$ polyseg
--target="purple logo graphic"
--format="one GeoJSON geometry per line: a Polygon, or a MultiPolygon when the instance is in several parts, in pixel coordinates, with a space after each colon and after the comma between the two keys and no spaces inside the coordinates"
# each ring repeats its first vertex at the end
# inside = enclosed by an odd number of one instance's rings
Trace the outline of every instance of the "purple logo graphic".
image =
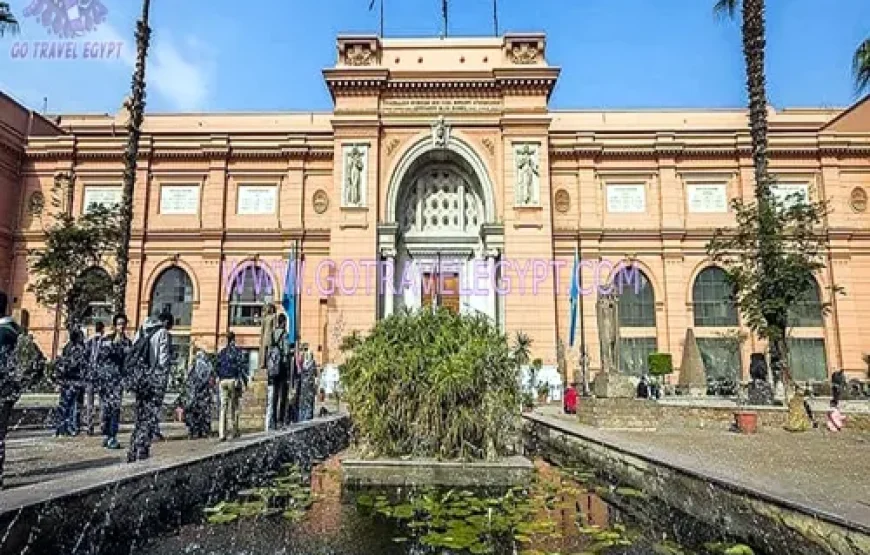
{"type": "Polygon", "coordinates": [[[82,41],[74,40],[97,30],[98,26],[106,22],[108,11],[102,0],[32,0],[23,13],[25,17],[36,19],[50,34],[61,40],[37,41],[24,41],[12,43],[11,55],[12,59],[38,59],[45,60],[68,59],[119,59],[123,43],[119,41],[82,41]]]}
{"type": "Polygon", "coordinates": [[[25,17],[36,17],[49,32],[63,39],[73,39],[95,30],[97,26],[105,21],[108,10],[100,0],[32,0],[30,5],[23,11],[25,17]]]}

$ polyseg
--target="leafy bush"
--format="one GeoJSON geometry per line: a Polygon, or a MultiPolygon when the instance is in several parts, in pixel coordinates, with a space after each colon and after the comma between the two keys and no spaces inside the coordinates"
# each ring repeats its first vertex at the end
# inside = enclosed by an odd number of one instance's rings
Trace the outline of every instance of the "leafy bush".
{"type": "Polygon", "coordinates": [[[514,437],[520,403],[519,372],[510,352],[506,337],[483,315],[456,315],[442,309],[437,311],[423,310],[415,312],[403,311],[378,322],[367,338],[345,341],[344,348],[352,354],[340,368],[341,382],[346,402],[367,455],[378,456],[407,456],[450,458],[494,458],[505,454],[514,437]]]}
{"type": "Polygon", "coordinates": [[[672,355],[668,353],[653,353],[648,355],[648,361],[649,371],[652,376],[661,376],[671,374],[673,371],[672,355]]]}

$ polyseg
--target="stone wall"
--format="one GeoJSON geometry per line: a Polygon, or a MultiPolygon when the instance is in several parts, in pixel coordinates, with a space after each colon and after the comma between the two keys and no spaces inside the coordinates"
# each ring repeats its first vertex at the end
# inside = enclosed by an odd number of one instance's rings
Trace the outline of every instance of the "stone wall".
{"type": "MultiPolygon", "coordinates": [[[[782,427],[786,424],[787,408],[779,406],[748,406],[700,401],[686,402],[662,401],[658,402],[635,399],[615,399],[581,398],[578,403],[577,412],[579,421],[583,424],[605,429],[624,429],[651,430],[667,427],[713,427],[728,428],[734,421],[734,414],[737,410],[757,412],[758,422],[761,427],[782,427]]],[[[865,432],[870,431],[870,412],[866,411],[850,410],[847,406],[844,411],[846,418],[846,429],[865,432]]],[[[814,419],[820,426],[825,426],[826,412],[819,403],[813,403],[814,419]]]]}
{"type": "Polygon", "coordinates": [[[234,491],[254,484],[267,473],[276,470],[284,463],[293,462],[304,467],[346,448],[350,437],[350,419],[345,416],[335,416],[321,420],[308,422],[291,429],[246,440],[222,444],[211,453],[170,460],[154,459],[130,465],[117,465],[88,471],[71,478],[60,479],[4,492],[0,499],[0,553],[36,553],[132,553],[135,546],[164,531],[199,519],[202,508],[226,498],[234,491]]]}
{"type": "Polygon", "coordinates": [[[564,466],[590,465],[609,482],[620,487],[595,489],[605,500],[630,513],[646,519],[660,520],[670,526],[679,527],[687,515],[719,531],[722,535],[736,538],[772,554],[788,553],[792,555],[857,555],[870,552],[870,536],[866,527],[860,530],[833,517],[826,517],[736,486],[693,473],[644,457],[636,455],[540,422],[529,421],[527,431],[539,453],[555,463],[564,466]],[[627,486],[632,495],[618,493],[627,486]]]}

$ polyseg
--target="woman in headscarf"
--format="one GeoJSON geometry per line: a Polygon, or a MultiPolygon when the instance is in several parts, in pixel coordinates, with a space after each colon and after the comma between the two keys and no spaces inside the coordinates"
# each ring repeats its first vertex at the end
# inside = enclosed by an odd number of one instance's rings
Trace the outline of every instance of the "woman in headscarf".
{"type": "Polygon", "coordinates": [[[186,397],[185,417],[190,439],[208,437],[211,431],[211,417],[213,394],[212,396],[214,368],[205,351],[201,348],[197,348],[195,357],[188,374],[186,397]]]}
{"type": "Polygon", "coordinates": [[[313,355],[308,348],[308,344],[303,344],[302,348],[303,353],[300,376],[299,413],[299,421],[302,422],[313,419],[314,415],[316,390],[317,368],[313,355]]]}

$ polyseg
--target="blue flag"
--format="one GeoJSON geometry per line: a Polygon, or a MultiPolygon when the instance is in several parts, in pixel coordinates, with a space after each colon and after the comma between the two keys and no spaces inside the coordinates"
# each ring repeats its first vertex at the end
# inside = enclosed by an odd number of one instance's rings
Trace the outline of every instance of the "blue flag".
{"type": "Polygon", "coordinates": [[[290,344],[296,343],[298,331],[297,312],[297,278],[298,274],[296,249],[294,245],[291,250],[287,268],[282,304],[286,314],[287,320],[287,339],[290,344]]]}
{"type": "Polygon", "coordinates": [[[577,313],[580,292],[579,275],[579,252],[575,246],[575,255],[573,268],[571,276],[570,301],[569,330],[569,347],[573,347],[576,333],[577,313]]]}

